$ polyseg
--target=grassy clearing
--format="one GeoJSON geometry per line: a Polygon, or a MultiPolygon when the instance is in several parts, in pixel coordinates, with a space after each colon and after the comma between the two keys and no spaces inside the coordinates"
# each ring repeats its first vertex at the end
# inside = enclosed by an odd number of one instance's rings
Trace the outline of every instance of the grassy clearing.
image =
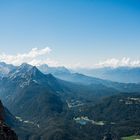
{"type": "Polygon", "coordinates": [[[128,137],[123,137],[122,140],[140,140],[140,136],[130,136],[128,137]]]}

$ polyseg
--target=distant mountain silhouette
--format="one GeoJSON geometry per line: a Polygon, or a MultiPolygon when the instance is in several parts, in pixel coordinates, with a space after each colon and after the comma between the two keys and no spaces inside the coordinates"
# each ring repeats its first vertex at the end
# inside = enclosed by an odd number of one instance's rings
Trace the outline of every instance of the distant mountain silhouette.
{"type": "Polygon", "coordinates": [[[140,67],[121,67],[113,68],[109,67],[105,67],[103,68],[88,69],[84,68],[86,69],[80,69],[78,70],[79,72],[90,76],[97,77],[103,79],[119,82],[124,83],[140,83],[140,67]]]}

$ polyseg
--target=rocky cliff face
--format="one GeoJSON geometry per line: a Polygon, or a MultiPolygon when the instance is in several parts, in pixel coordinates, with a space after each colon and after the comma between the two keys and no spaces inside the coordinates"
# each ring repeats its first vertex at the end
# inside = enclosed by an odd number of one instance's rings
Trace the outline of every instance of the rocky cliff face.
{"type": "Polygon", "coordinates": [[[3,122],[0,122],[0,140],[18,140],[18,139],[14,131],[3,122]]]}
{"type": "Polygon", "coordinates": [[[0,100],[0,140],[18,140],[17,136],[13,130],[8,126],[4,123],[5,120],[4,115],[5,117],[4,112],[4,108],[0,100]]]}

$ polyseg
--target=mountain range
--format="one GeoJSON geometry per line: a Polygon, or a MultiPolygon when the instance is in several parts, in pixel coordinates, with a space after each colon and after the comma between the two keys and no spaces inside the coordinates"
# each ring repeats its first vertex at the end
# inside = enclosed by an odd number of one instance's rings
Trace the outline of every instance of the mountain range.
{"type": "Polygon", "coordinates": [[[89,76],[92,76],[97,77],[103,79],[119,82],[126,83],[140,83],[140,67],[118,67],[114,68],[110,67],[102,67],[104,68],[100,68],[86,69],[86,68],[75,70],[81,73],[85,74],[89,76]]]}
{"type": "Polygon", "coordinates": [[[40,67],[36,67],[25,63],[19,66],[14,66],[3,63],[0,65],[3,65],[2,69],[8,69],[8,73],[1,70],[0,87],[0,98],[5,106],[5,110],[9,112],[7,116],[7,124],[12,127],[17,134],[20,140],[91,140],[103,140],[107,136],[114,140],[116,139],[118,140],[125,136],[137,134],[139,134],[139,129],[140,101],[139,90],[140,92],[140,84],[136,83],[126,83],[114,82],[84,75],[79,73],[73,73],[63,67],[58,67],[52,68],[48,71],[49,67],[46,65],[40,67]]]}
{"type": "MultiPolygon", "coordinates": [[[[87,75],[91,77],[95,77],[98,78],[112,81],[116,82],[125,83],[140,83],[140,67],[117,67],[115,68],[109,67],[95,68],[91,69],[85,68],[81,68],[74,70],[70,70],[63,66],[55,67],[51,67],[46,64],[44,64],[37,67],[42,73],[46,74],[50,74],[50,73],[57,77],[58,76],[60,78],[65,79],[65,76],[72,73],[79,73],[85,75],[87,75]]],[[[3,62],[0,62],[0,76],[4,76],[6,75],[12,70],[16,68],[17,67],[11,64],[7,64],[3,62]]]]}

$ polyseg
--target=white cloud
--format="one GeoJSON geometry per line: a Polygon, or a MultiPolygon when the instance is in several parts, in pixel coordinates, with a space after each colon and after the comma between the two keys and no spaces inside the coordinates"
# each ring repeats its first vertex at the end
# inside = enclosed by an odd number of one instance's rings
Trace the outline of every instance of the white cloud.
{"type": "Polygon", "coordinates": [[[32,50],[26,53],[21,53],[14,55],[4,53],[0,53],[0,60],[1,62],[5,62],[9,64],[20,65],[20,64],[25,62],[33,65],[37,65],[46,64],[53,65],[57,65],[57,62],[49,59],[48,56],[48,55],[51,51],[52,50],[48,47],[41,49],[36,48],[30,49],[32,50]]]}
{"type": "Polygon", "coordinates": [[[53,60],[49,58],[49,54],[52,50],[48,47],[41,49],[36,48],[32,48],[29,52],[24,53],[20,53],[13,55],[4,53],[0,53],[0,62],[4,62],[9,64],[18,65],[19,65],[25,62],[31,64],[31,65],[35,65],[37,66],[43,64],[47,64],[51,66],[58,66],[62,65],[66,66],[70,68],[85,68],[102,67],[116,67],[123,66],[136,67],[140,67],[140,60],[133,60],[129,58],[124,57],[121,59],[111,58],[104,61],[100,61],[99,63],[95,64],[92,65],[87,63],[87,64],[80,63],[76,63],[71,65],[70,63],[65,64],[61,64],[56,61],[53,60]]]}
{"type": "Polygon", "coordinates": [[[122,59],[118,59],[114,58],[108,59],[104,61],[102,61],[95,65],[98,67],[117,67],[124,66],[135,67],[139,67],[140,65],[140,60],[132,60],[129,58],[123,57],[122,59]]]}

